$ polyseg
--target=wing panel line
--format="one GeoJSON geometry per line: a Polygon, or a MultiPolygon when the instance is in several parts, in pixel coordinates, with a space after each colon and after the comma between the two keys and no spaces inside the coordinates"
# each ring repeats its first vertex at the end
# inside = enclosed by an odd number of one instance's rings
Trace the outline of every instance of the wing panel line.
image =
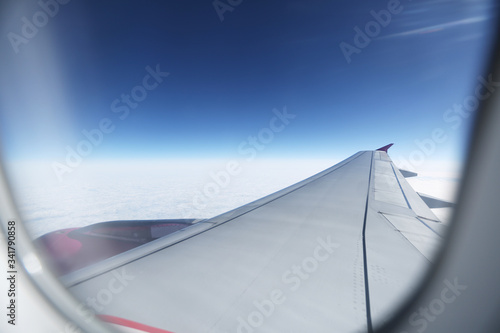
{"type": "MultiPolygon", "coordinates": [[[[398,229],[385,215],[385,213],[381,212],[379,212],[379,216],[380,214],[386,222],[391,225],[394,229],[394,230],[398,231],[398,233],[406,242],[423,256],[427,261],[431,263],[431,262],[415,245],[398,229]]],[[[386,215],[390,215],[392,214],[388,214],[386,215]]]]}
{"type": "Polygon", "coordinates": [[[373,331],[371,316],[370,301],[369,291],[368,272],[367,262],[366,239],[365,234],[366,228],[367,216],[369,201],[371,185],[372,177],[373,157],[374,153],[372,152],[371,160],[370,165],[370,170],[368,182],[368,186],[364,217],[363,228],[362,233],[363,255],[364,272],[365,288],[365,296],[367,323],[367,327],[368,333],[372,333],[373,331]]]}
{"type": "Polygon", "coordinates": [[[398,184],[402,193],[407,204],[409,209],[412,209],[410,204],[406,196],[404,191],[403,190],[397,175],[394,168],[393,164],[392,163],[390,164],[397,181],[398,184]]]}
{"type": "Polygon", "coordinates": [[[442,236],[432,228],[419,217],[417,216],[416,218],[429,229],[433,232],[438,236],[442,238],[442,236]]]}

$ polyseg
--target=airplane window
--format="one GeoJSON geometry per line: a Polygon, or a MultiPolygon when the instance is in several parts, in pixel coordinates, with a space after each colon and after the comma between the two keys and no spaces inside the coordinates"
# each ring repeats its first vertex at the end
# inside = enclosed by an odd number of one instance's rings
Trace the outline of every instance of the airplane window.
{"type": "MultiPolygon", "coordinates": [[[[46,330],[77,331],[77,326],[95,325],[93,314],[106,323],[98,329],[133,329],[147,331],[277,332],[296,329],[318,332],[372,331],[385,324],[425,278],[451,227],[472,128],[479,105],[493,96],[500,83],[486,70],[496,36],[498,3],[491,1],[421,1],[399,0],[339,2],[301,0],[261,2],[235,0],[156,2],[42,0],[1,3],[0,139],[2,169],[10,191],[6,193],[1,222],[8,245],[15,230],[26,231],[33,244],[20,244],[25,269],[35,277],[48,273],[75,298],[67,302],[45,290],[60,313],[73,319],[48,325],[46,330]],[[137,308],[136,301],[148,304],[141,313],[137,308]],[[15,210],[10,212],[8,196],[12,195],[15,210]]],[[[20,307],[0,324],[11,330],[15,324],[34,332],[42,328],[27,320],[28,310],[20,307]]],[[[40,308],[41,299],[23,299],[33,309],[40,308]]]]}

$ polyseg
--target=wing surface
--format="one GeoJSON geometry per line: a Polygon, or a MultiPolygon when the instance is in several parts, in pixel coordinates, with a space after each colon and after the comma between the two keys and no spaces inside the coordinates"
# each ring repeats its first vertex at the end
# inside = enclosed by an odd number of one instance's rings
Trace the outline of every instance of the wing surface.
{"type": "Polygon", "coordinates": [[[425,273],[445,231],[441,223],[410,186],[384,150],[359,152],[340,163],[301,182],[229,212],[201,222],[162,238],[63,277],[64,282],[75,296],[99,315],[120,318],[176,333],[191,332],[352,332],[369,331],[389,318],[391,311],[411,293],[425,273]]]}

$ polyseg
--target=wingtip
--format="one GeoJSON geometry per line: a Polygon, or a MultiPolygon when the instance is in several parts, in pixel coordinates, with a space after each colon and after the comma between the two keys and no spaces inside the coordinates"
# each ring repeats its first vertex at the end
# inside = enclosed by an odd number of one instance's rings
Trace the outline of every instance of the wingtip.
{"type": "Polygon", "coordinates": [[[389,148],[393,146],[393,143],[391,143],[387,145],[377,149],[377,151],[383,151],[387,153],[389,148]]]}

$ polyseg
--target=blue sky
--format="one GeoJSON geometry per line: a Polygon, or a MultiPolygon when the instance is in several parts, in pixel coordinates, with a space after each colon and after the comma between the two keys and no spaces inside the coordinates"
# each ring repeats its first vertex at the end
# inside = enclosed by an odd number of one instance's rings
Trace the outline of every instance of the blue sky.
{"type": "MultiPolygon", "coordinates": [[[[223,22],[210,1],[151,1],[131,2],[73,1],[59,7],[57,13],[26,43],[17,45],[17,54],[9,38],[2,38],[0,95],[0,125],[3,155],[12,160],[35,159],[64,162],[68,147],[75,149],[85,138],[81,131],[98,128],[102,119],[110,119],[113,128],[85,158],[95,160],[131,159],[232,158],[241,155],[238,146],[267,127],[274,116],[273,109],[284,110],[296,116],[267,144],[259,157],[311,158],[346,157],[359,150],[373,149],[394,141],[393,153],[406,156],[416,149],[415,141],[429,138],[434,128],[443,128],[448,139],[438,147],[432,158],[439,160],[461,159],[471,117],[456,129],[442,119],[446,110],[470,95],[478,83],[476,77],[484,74],[495,24],[494,5],[489,1],[338,1],[299,1],[244,1],[223,14],[223,22]],[[112,103],[143,83],[148,67],[170,73],[122,120],[112,109],[112,103]],[[342,42],[355,46],[355,26],[363,30],[374,18],[371,12],[387,11],[390,6],[396,8],[386,26],[380,26],[367,46],[352,54],[349,64],[340,47],[342,42]]],[[[14,12],[4,24],[3,31],[22,35],[23,15],[30,20],[41,7],[35,2],[14,12]]],[[[123,101],[114,106],[126,106],[123,101]]]]}

